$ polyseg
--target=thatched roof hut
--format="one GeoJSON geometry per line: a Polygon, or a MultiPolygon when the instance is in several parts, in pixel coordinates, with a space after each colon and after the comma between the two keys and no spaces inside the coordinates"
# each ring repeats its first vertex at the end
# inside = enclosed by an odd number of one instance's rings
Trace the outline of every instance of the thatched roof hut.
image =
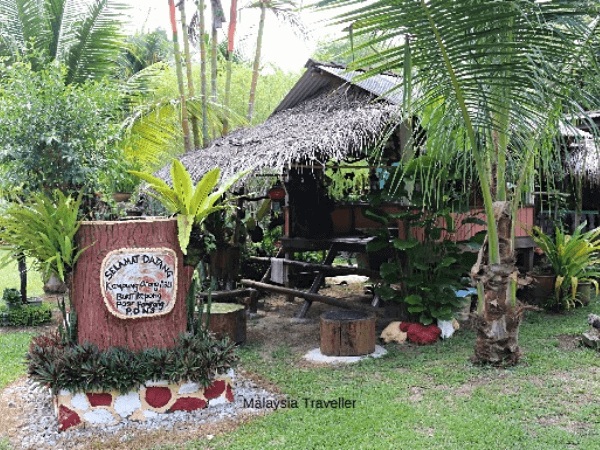
{"type": "MultiPolygon", "coordinates": [[[[294,164],[311,164],[324,165],[331,159],[342,161],[346,156],[363,154],[379,141],[385,132],[400,124],[398,104],[402,96],[389,90],[399,87],[400,79],[390,75],[381,75],[357,82],[352,82],[359,72],[346,72],[343,66],[319,63],[309,60],[306,65],[307,70],[269,118],[263,123],[252,128],[239,129],[226,136],[216,139],[209,147],[192,151],[179,158],[191,174],[194,181],[198,181],[207,171],[215,167],[220,167],[224,179],[238,172],[253,168],[255,172],[281,173],[283,169],[294,164]]],[[[156,174],[164,180],[170,180],[169,165],[156,174]]]]}

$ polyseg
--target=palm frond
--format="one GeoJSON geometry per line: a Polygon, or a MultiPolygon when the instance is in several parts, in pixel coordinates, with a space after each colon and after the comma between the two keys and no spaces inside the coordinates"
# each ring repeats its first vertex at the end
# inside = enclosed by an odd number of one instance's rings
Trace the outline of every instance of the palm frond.
{"type": "Polygon", "coordinates": [[[50,38],[50,29],[46,16],[44,6],[45,0],[10,0],[0,2],[0,56],[5,56],[10,57],[23,51],[27,44],[33,40],[36,48],[40,49],[45,47],[50,38]]]}
{"type": "MultiPolygon", "coordinates": [[[[85,14],[81,15],[73,24],[71,35],[62,46],[65,54],[64,59],[69,70],[67,77],[67,82],[79,82],[109,74],[114,70],[114,64],[121,48],[121,40],[122,36],[120,31],[127,6],[118,0],[99,0],[89,5],[85,14]]],[[[68,4],[75,8],[78,2],[73,1],[68,4]]]]}

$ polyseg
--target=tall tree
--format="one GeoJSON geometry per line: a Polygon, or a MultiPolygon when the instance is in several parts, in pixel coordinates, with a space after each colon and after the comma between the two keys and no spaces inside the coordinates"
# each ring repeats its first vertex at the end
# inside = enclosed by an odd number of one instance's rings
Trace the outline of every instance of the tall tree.
{"type": "MultiPolygon", "coordinates": [[[[114,73],[123,38],[121,31],[124,19],[125,3],[117,0],[2,0],[0,4],[0,55],[12,58],[18,54],[22,54],[30,41],[38,49],[47,53],[52,60],[56,59],[67,67],[66,83],[81,82],[89,79],[100,78],[114,73]]],[[[33,66],[36,70],[42,66],[33,66]]]]}
{"type": "Polygon", "coordinates": [[[184,145],[186,152],[191,150],[189,134],[188,114],[186,104],[186,98],[183,79],[183,75],[179,45],[178,40],[178,32],[176,20],[176,13],[174,0],[168,0],[172,30],[174,55],[180,99],[181,111],[181,122],[183,131],[184,145]]]}
{"type": "Polygon", "coordinates": [[[290,24],[295,31],[299,31],[303,35],[305,35],[304,27],[300,20],[296,11],[297,9],[296,3],[292,0],[282,0],[278,1],[270,0],[257,0],[256,2],[249,4],[246,8],[260,9],[260,14],[255,52],[253,64],[253,71],[249,96],[247,120],[251,124],[254,111],[254,107],[256,88],[258,80],[262,47],[262,42],[267,9],[280,19],[290,24]]]}
{"type": "MultiPolygon", "coordinates": [[[[516,213],[526,182],[535,171],[536,162],[549,159],[553,150],[548,144],[556,136],[565,111],[578,111],[585,94],[575,81],[588,66],[589,43],[597,42],[597,20],[590,23],[589,17],[597,17],[597,2],[556,0],[552,2],[472,0],[382,0],[367,7],[362,6],[339,15],[337,21],[352,24],[356,36],[379,32],[375,42],[396,42],[390,48],[357,61],[356,67],[367,68],[365,76],[379,74],[394,68],[404,74],[404,118],[419,117],[427,133],[426,151],[432,155],[436,152],[469,152],[475,164],[487,221],[487,240],[470,275],[479,293],[476,346],[474,359],[482,363],[517,364],[520,354],[518,332],[523,310],[516,298],[518,275],[514,258],[514,230],[516,213]]],[[[351,6],[355,0],[326,0],[321,6],[351,6]]]]}

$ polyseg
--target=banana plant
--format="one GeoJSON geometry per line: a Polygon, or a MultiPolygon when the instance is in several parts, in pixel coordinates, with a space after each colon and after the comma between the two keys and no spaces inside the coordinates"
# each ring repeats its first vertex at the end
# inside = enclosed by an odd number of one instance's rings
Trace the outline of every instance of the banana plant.
{"type": "Polygon", "coordinates": [[[148,173],[136,171],[129,172],[147,182],[154,193],[149,193],[173,213],[177,214],[179,243],[183,253],[187,255],[187,250],[193,226],[198,226],[213,212],[231,207],[225,203],[216,204],[221,198],[236,182],[249,173],[251,169],[234,175],[222,183],[214,190],[219,180],[221,172],[219,168],[215,168],[206,173],[200,181],[194,187],[190,174],[179,160],[174,158],[171,169],[171,176],[173,187],[169,186],[165,181],[148,173]]]}

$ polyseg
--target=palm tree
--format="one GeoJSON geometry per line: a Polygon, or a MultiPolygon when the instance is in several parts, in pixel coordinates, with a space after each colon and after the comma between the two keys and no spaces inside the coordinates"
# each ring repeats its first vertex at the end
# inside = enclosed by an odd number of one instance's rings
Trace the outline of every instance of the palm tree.
{"type": "Polygon", "coordinates": [[[259,0],[250,4],[245,8],[256,8],[260,9],[260,15],[255,53],[253,64],[253,71],[249,97],[247,121],[251,123],[254,111],[254,106],[256,87],[258,79],[262,46],[262,41],[267,10],[271,11],[275,16],[288,23],[292,26],[294,30],[299,31],[302,36],[306,34],[303,24],[300,21],[296,12],[297,6],[293,0],[259,0]]]}
{"type": "Polygon", "coordinates": [[[123,12],[126,8],[125,3],[117,0],[91,0],[85,1],[63,0],[3,0],[0,4],[0,56],[6,56],[10,58],[23,53],[31,41],[37,49],[45,51],[52,60],[58,60],[67,67],[66,83],[80,82],[113,74],[115,70],[115,64],[121,48],[123,12]]]}
{"type": "MultiPolygon", "coordinates": [[[[597,3],[590,1],[533,2],[529,0],[498,1],[442,0],[380,0],[339,15],[336,20],[341,23],[351,23],[356,37],[379,32],[373,43],[388,41],[396,43],[387,49],[356,61],[356,67],[368,67],[365,77],[393,69],[404,74],[404,117],[420,117],[427,132],[426,150],[431,156],[438,152],[468,152],[475,164],[487,221],[487,240],[470,275],[479,293],[475,361],[494,364],[516,364],[519,359],[518,331],[524,309],[516,299],[518,276],[514,261],[514,220],[523,189],[534,174],[537,163],[551,157],[552,146],[548,144],[557,133],[559,123],[566,111],[577,110],[585,92],[576,91],[581,74],[587,67],[590,43],[596,43],[598,23],[588,18],[597,16],[597,3]]],[[[333,7],[355,5],[354,0],[326,0],[320,6],[333,7]]]]}

